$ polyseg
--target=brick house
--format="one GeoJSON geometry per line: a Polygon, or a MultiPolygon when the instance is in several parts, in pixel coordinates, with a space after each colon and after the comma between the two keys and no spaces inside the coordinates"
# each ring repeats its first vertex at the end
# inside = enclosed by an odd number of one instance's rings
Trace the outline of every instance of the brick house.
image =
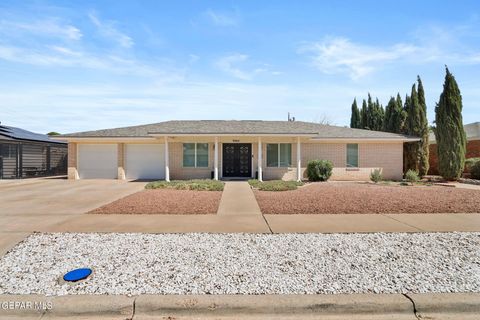
{"type": "Polygon", "coordinates": [[[168,121],[154,124],[67,134],[59,138],[68,141],[68,179],[102,178],[121,179],[182,179],[203,178],[222,179],[243,177],[244,178],[299,180],[305,177],[305,168],[308,161],[315,159],[326,159],[332,161],[334,166],[332,180],[368,180],[372,170],[377,168],[381,169],[386,179],[402,179],[403,147],[404,142],[418,141],[418,138],[410,137],[404,135],[297,121],[248,121],[200,120],[198,121],[168,121]]]}
{"type": "MultiPolygon", "coordinates": [[[[466,159],[471,158],[480,158],[480,122],[476,122],[469,124],[463,126],[465,130],[467,138],[467,142],[466,159]]],[[[438,164],[437,145],[435,140],[435,136],[432,132],[429,137],[429,152],[430,150],[429,160],[430,168],[428,173],[431,175],[438,175],[438,164]]]]}

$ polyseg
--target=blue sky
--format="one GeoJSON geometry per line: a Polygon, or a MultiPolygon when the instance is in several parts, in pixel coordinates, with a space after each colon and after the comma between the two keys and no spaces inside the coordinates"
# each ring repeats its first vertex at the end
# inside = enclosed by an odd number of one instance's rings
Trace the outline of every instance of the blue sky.
{"type": "Polygon", "coordinates": [[[39,132],[58,131],[63,133],[157,122],[173,119],[249,119],[284,120],[290,111],[298,120],[317,121],[324,119],[335,125],[349,125],[351,103],[354,97],[362,100],[369,92],[385,105],[391,95],[409,93],[417,75],[421,76],[425,87],[430,123],[434,118],[433,110],[442,88],[446,63],[455,76],[462,92],[465,124],[480,120],[480,5],[478,1],[176,1],[15,1],[3,0],[0,5],[0,122],[39,132]]]}

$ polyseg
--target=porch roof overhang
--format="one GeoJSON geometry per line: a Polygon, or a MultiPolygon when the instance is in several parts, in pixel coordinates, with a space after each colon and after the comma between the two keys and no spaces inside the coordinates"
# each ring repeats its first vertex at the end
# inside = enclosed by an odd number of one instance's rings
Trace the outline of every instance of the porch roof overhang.
{"type": "Polygon", "coordinates": [[[232,137],[230,136],[238,137],[242,136],[251,137],[313,137],[317,134],[303,133],[299,134],[285,133],[237,133],[234,132],[230,133],[149,133],[149,136],[156,137],[182,137],[191,136],[214,137],[232,137]]]}

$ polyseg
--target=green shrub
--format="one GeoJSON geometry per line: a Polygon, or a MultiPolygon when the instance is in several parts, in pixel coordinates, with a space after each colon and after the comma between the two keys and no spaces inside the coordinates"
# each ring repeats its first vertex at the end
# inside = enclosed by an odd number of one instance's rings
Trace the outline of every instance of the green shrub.
{"type": "Polygon", "coordinates": [[[475,179],[480,180],[480,161],[476,161],[470,168],[470,174],[472,179],[475,179]]]}
{"type": "Polygon", "coordinates": [[[480,162],[480,158],[476,157],[478,158],[469,158],[465,160],[465,170],[466,172],[470,172],[471,169],[473,165],[474,165],[478,162],[480,162]]]}
{"type": "Polygon", "coordinates": [[[419,174],[416,170],[409,169],[405,174],[405,180],[409,182],[413,185],[414,183],[420,181],[419,174]]]}
{"type": "Polygon", "coordinates": [[[220,181],[215,180],[199,179],[195,179],[193,180],[174,180],[170,182],[161,180],[162,181],[156,181],[148,183],[145,187],[147,189],[168,189],[185,190],[208,191],[223,191],[224,183],[220,181]]]}
{"type": "Polygon", "coordinates": [[[370,180],[373,182],[377,183],[383,180],[383,178],[382,171],[379,169],[374,169],[370,174],[370,180]]]}
{"type": "Polygon", "coordinates": [[[302,186],[303,182],[292,181],[274,180],[267,181],[261,182],[255,179],[253,179],[248,181],[249,183],[252,187],[262,191],[284,191],[293,190],[297,189],[298,186],[302,186]]]}
{"type": "Polygon", "coordinates": [[[327,181],[330,177],[332,173],[333,165],[331,161],[327,160],[312,160],[308,162],[307,167],[307,175],[309,180],[312,181],[327,181]]]}

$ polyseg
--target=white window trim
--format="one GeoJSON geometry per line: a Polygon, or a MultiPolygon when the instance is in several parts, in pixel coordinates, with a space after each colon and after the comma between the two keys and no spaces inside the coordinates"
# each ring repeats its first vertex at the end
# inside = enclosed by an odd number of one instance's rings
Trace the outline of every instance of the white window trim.
{"type": "MultiPolygon", "coordinates": [[[[205,166],[199,167],[197,163],[197,142],[185,142],[182,144],[193,144],[195,145],[194,150],[194,166],[185,166],[184,163],[183,158],[182,159],[182,167],[185,168],[209,168],[209,150],[209,143],[199,143],[202,144],[207,144],[207,166],[205,166]]],[[[182,148],[182,158],[183,157],[185,156],[182,148]]],[[[183,145],[182,146],[183,148],[183,145]]]]}
{"type": "Polygon", "coordinates": [[[291,167],[292,164],[291,163],[289,165],[285,166],[280,166],[281,162],[280,153],[281,155],[281,150],[280,145],[283,144],[290,145],[290,162],[291,162],[292,143],[267,143],[266,146],[267,149],[268,145],[278,145],[277,160],[277,166],[269,166],[268,163],[268,152],[266,152],[266,166],[269,168],[287,168],[291,167]]]}

